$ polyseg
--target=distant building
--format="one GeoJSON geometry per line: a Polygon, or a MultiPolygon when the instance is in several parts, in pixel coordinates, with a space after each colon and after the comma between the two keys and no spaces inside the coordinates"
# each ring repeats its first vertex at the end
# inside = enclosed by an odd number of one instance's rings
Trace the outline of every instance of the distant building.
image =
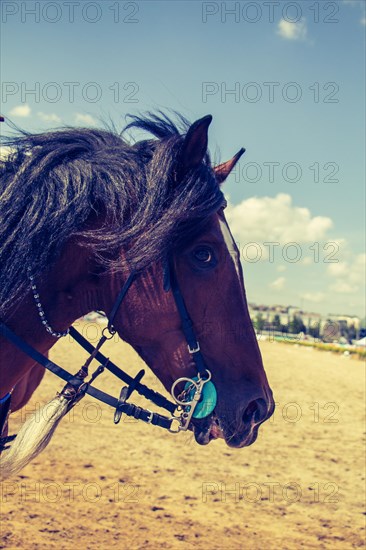
{"type": "Polygon", "coordinates": [[[335,339],[346,333],[352,326],[358,334],[361,326],[361,320],[356,316],[340,314],[329,314],[325,316],[315,312],[308,312],[303,310],[296,306],[290,305],[286,306],[282,305],[275,305],[271,306],[248,303],[249,313],[253,323],[260,315],[263,320],[265,329],[270,330],[277,315],[281,325],[287,327],[296,315],[301,318],[307,330],[319,328],[320,335],[326,334],[329,338],[333,333],[335,339]]]}
{"type": "Polygon", "coordinates": [[[341,314],[329,314],[326,318],[330,320],[339,323],[340,326],[344,326],[349,327],[353,325],[354,327],[357,331],[359,330],[361,325],[361,321],[359,317],[341,314]]]}

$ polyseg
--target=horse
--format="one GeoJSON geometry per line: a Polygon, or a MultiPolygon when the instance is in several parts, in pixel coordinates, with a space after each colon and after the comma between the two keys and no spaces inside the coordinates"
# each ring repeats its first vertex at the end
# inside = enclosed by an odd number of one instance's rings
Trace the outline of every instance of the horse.
{"type": "MultiPolygon", "coordinates": [[[[110,127],[94,129],[68,127],[36,134],[21,131],[3,140],[11,153],[0,163],[1,200],[0,349],[0,397],[5,407],[2,436],[6,439],[8,414],[24,407],[41,381],[45,370],[54,364],[46,359],[48,352],[59,338],[67,335],[74,321],[92,311],[107,312],[109,332],[129,343],[172,395],[175,402],[171,409],[162,395],[155,400],[171,411],[177,406],[181,416],[173,413],[168,423],[165,418],[127,403],[126,399],[134,388],[143,388],[139,376],[117,402],[116,415],[126,410],[148,422],[167,427],[178,419],[178,430],[191,429],[198,444],[205,445],[214,439],[223,438],[229,447],[240,448],[251,445],[256,440],[259,426],[273,414],[274,403],[248,310],[239,251],[225,218],[226,201],[221,187],[243,153],[243,148],[229,161],[213,167],[208,150],[208,130],[213,116],[208,115],[191,124],[177,113],[177,122],[162,112],[132,117],[122,134],[110,127]],[[124,138],[126,130],[148,133],[147,139],[133,140],[124,138]]],[[[10,445],[1,453],[0,464],[3,479],[14,474],[27,464],[48,444],[58,423],[84,391],[93,392],[83,381],[85,371],[79,371],[75,387],[75,376],[65,375],[68,385],[47,406],[53,413],[28,419],[10,445]]],[[[90,359],[103,357],[98,348],[90,348],[90,359]]],[[[66,372],[56,365],[55,374],[66,372]]],[[[106,395],[94,388],[94,396],[106,395]]],[[[114,371],[123,378],[116,366],[114,371]]]]}

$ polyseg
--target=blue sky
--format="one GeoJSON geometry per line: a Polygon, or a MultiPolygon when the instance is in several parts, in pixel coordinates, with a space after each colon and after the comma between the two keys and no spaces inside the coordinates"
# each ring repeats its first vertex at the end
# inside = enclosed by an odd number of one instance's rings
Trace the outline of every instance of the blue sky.
{"type": "Polygon", "coordinates": [[[227,160],[243,145],[248,151],[224,188],[230,199],[228,215],[234,235],[241,248],[249,302],[298,305],[312,311],[364,314],[365,146],[365,3],[361,1],[231,2],[166,1],[124,2],[115,1],[43,2],[3,0],[1,4],[1,112],[29,131],[47,129],[63,124],[96,125],[100,118],[110,117],[122,128],[125,115],[158,108],[178,110],[192,120],[209,113],[214,116],[210,134],[210,150],[215,160],[227,160]]]}

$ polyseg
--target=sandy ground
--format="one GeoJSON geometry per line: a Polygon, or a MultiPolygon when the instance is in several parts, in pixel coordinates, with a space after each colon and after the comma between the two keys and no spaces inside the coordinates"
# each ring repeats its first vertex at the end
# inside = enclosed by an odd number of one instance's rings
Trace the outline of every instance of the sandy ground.
{"type": "MultiPolygon", "coordinates": [[[[214,441],[205,447],[198,446],[189,434],[172,435],[154,427],[131,421],[113,425],[113,410],[86,397],[60,425],[49,447],[17,477],[4,483],[1,488],[1,548],[44,549],[106,549],[112,546],[123,549],[191,548],[200,549],[277,549],[318,548],[341,549],[364,547],[364,471],[363,450],[364,368],[362,362],[329,353],[304,349],[267,341],[261,344],[267,372],[275,394],[277,409],[273,418],[262,427],[258,440],[252,447],[240,450],[229,449],[222,441],[214,441]]],[[[31,411],[50,399],[61,386],[60,381],[48,373],[27,408],[13,416],[12,429],[31,411]]],[[[64,340],[54,348],[51,357],[69,370],[76,371],[84,356],[75,343],[64,340]]],[[[109,354],[119,364],[130,365],[130,372],[136,372],[141,363],[132,350],[121,343],[109,343],[109,354]]],[[[119,394],[119,382],[107,373],[97,386],[119,394]]],[[[150,373],[146,378],[156,389],[161,388],[150,373]]]]}

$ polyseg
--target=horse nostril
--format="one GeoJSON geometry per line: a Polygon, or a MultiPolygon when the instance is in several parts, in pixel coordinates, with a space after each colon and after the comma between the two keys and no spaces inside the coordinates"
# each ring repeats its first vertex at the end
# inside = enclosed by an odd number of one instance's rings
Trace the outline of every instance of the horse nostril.
{"type": "Polygon", "coordinates": [[[251,401],[245,410],[242,418],[244,423],[247,424],[253,420],[257,423],[265,419],[267,415],[267,402],[263,399],[256,399],[258,400],[251,401]]]}

